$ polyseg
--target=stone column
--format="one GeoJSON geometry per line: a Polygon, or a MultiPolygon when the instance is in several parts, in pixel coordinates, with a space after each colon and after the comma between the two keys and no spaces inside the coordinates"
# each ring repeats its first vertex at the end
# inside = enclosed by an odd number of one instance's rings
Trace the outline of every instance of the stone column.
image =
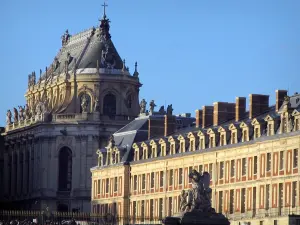
{"type": "Polygon", "coordinates": [[[86,171],[86,159],[87,141],[88,136],[82,136],[81,142],[80,157],[80,189],[84,189],[85,188],[86,176],[87,176],[86,171]]]}

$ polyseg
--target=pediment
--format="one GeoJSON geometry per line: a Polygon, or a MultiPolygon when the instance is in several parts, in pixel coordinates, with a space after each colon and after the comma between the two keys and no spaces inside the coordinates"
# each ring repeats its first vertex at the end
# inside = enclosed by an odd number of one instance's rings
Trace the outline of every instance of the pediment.
{"type": "Polygon", "coordinates": [[[215,134],[215,130],[211,128],[210,127],[207,131],[207,134],[215,134]]]}
{"type": "Polygon", "coordinates": [[[159,144],[166,144],[166,140],[162,138],[159,139],[159,144]]]}
{"type": "Polygon", "coordinates": [[[249,125],[247,123],[243,122],[240,124],[240,128],[249,128],[249,125]]]}
{"type": "Polygon", "coordinates": [[[138,149],[140,146],[136,143],[135,143],[131,146],[135,149],[138,149]]]}
{"type": "Polygon", "coordinates": [[[273,116],[272,116],[268,114],[264,119],[264,121],[268,122],[269,121],[274,121],[274,120],[273,116]]]}
{"type": "Polygon", "coordinates": [[[176,138],[173,137],[175,136],[169,136],[168,138],[168,142],[175,142],[176,138]]]}
{"type": "Polygon", "coordinates": [[[143,142],[142,141],[141,146],[145,148],[145,147],[148,148],[148,146],[146,142],[143,142]]]}
{"type": "Polygon", "coordinates": [[[201,137],[199,136],[205,136],[206,134],[204,130],[199,130],[197,134],[197,136],[201,137]]]}
{"type": "Polygon", "coordinates": [[[292,116],[296,116],[300,115],[300,110],[298,109],[294,109],[292,113],[292,116]]]}
{"type": "Polygon", "coordinates": [[[233,123],[229,125],[229,129],[230,131],[238,129],[238,126],[237,126],[233,123]]]}
{"type": "Polygon", "coordinates": [[[152,139],[150,142],[150,145],[153,146],[155,145],[156,147],[157,143],[156,141],[152,139]]]}
{"type": "Polygon", "coordinates": [[[195,134],[193,132],[189,132],[187,135],[187,136],[189,139],[194,138],[195,138],[195,134]]]}
{"type": "Polygon", "coordinates": [[[253,126],[256,125],[260,125],[261,124],[255,117],[251,122],[252,127],[253,126]]]}
{"type": "Polygon", "coordinates": [[[178,140],[183,141],[181,140],[185,140],[185,139],[183,135],[179,135],[177,139],[178,140]]]}
{"type": "Polygon", "coordinates": [[[218,128],[218,132],[226,132],[226,128],[221,126],[219,127],[218,128]]]}

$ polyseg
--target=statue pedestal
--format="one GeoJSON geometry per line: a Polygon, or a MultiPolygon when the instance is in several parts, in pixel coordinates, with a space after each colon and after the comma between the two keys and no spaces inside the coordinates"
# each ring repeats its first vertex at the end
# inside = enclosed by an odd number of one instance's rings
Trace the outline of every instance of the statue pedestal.
{"type": "Polygon", "coordinates": [[[182,215],[175,215],[172,217],[166,217],[163,222],[163,224],[168,225],[230,225],[230,223],[228,219],[223,215],[219,213],[210,213],[200,212],[196,210],[192,212],[187,212],[182,215]]]}

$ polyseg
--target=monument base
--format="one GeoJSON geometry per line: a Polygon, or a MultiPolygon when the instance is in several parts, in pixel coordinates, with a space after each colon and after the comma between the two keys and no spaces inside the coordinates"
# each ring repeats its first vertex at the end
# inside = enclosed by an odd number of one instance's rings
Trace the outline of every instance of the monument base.
{"type": "Polygon", "coordinates": [[[175,215],[171,217],[167,217],[163,220],[163,224],[168,225],[230,225],[230,223],[228,219],[223,215],[219,213],[212,213],[200,212],[196,210],[192,212],[187,212],[181,215],[182,214],[175,215]]]}

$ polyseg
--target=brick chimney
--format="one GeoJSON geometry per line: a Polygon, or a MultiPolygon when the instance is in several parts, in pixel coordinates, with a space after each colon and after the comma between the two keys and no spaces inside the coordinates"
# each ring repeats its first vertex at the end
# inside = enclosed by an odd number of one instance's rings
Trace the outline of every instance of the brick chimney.
{"type": "Polygon", "coordinates": [[[288,92],[285,90],[276,90],[276,112],[278,112],[280,108],[281,107],[283,102],[284,102],[284,97],[287,96],[288,92]]]}
{"type": "Polygon", "coordinates": [[[164,118],[164,136],[167,136],[175,132],[176,130],[176,116],[172,116],[171,114],[171,116],[165,115],[164,118]]]}
{"type": "Polygon", "coordinates": [[[203,106],[202,109],[202,128],[203,128],[213,125],[213,116],[214,106],[203,106]]]}
{"type": "Polygon", "coordinates": [[[269,95],[254,94],[250,94],[249,97],[249,119],[253,119],[256,116],[268,110],[269,106],[269,95]]]}
{"type": "Polygon", "coordinates": [[[241,120],[245,114],[246,110],[246,97],[236,97],[235,112],[235,120],[236,122],[241,120]]]}
{"type": "Polygon", "coordinates": [[[216,126],[220,125],[221,123],[229,120],[234,118],[235,116],[235,103],[221,102],[216,102],[214,103],[213,120],[213,125],[216,126]]]}
{"type": "Polygon", "coordinates": [[[150,116],[148,120],[148,139],[159,136],[163,136],[164,134],[165,125],[164,124],[164,117],[160,117],[150,116]]]}
{"type": "Polygon", "coordinates": [[[198,108],[195,112],[196,116],[195,114],[196,118],[196,128],[198,128],[202,126],[202,121],[203,111],[199,109],[198,108]]]}

